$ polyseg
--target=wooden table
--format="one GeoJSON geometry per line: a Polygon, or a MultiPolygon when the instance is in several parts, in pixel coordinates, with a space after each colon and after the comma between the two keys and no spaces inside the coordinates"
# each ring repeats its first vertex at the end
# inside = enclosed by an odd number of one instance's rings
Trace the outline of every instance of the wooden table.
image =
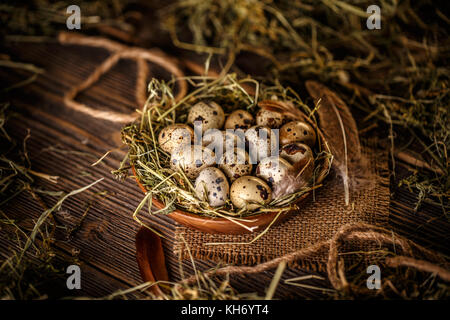
{"type": "MultiPolygon", "coordinates": [[[[123,182],[116,180],[110,172],[117,168],[125,152],[124,148],[111,154],[101,163],[95,166],[91,165],[107,151],[120,146],[120,124],[95,119],[65,107],[62,98],[65,92],[88,76],[94,67],[107,56],[107,52],[100,49],[52,44],[9,44],[5,50],[14,61],[28,62],[45,69],[44,73],[28,86],[12,92],[10,99],[13,110],[19,113],[8,125],[7,130],[16,141],[23,141],[29,128],[32,137],[26,142],[33,169],[60,177],[56,185],[42,179],[38,181],[42,189],[70,191],[87,185],[103,177],[103,180],[87,191],[66,200],[56,217],[60,225],[70,227],[79,223],[84,213],[88,210],[80,229],[70,241],[65,241],[65,232],[57,232],[56,251],[59,256],[74,260],[82,266],[82,290],[68,291],[64,295],[78,295],[100,297],[119,289],[125,289],[142,283],[136,261],[134,237],[140,226],[132,219],[132,214],[144,196],[132,179],[123,182]]],[[[393,230],[402,234],[414,234],[416,242],[448,254],[448,236],[449,224],[439,209],[426,204],[417,213],[412,210],[417,195],[397,186],[398,182],[407,172],[406,166],[397,161],[396,177],[391,182],[392,198],[390,222],[393,230]]],[[[78,96],[76,100],[101,109],[130,113],[137,107],[134,96],[135,63],[131,61],[122,61],[94,86],[78,96]]],[[[156,226],[166,237],[163,241],[170,279],[180,280],[179,261],[172,251],[175,223],[166,216],[143,214],[145,223],[156,226]]],[[[8,215],[26,223],[36,220],[43,211],[42,206],[26,192],[3,208],[8,215]]],[[[232,284],[238,291],[249,292],[258,291],[261,295],[270,282],[273,272],[244,277],[238,276],[232,278],[232,284]]],[[[277,290],[278,297],[300,297],[315,298],[322,297],[320,291],[283,286],[277,290]]],[[[2,88],[28,77],[28,72],[16,69],[0,68],[2,88]]],[[[289,269],[284,273],[284,279],[309,273],[301,270],[289,269]]],[[[13,243],[5,237],[0,236],[0,252],[5,252],[13,243]]],[[[198,269],[204,269],[216,265],[211,262],[196,261],[198,269]]],[[[327,281],[313,280],[304,283],[323,287],[330,285],[327,281]]],[[[192,274],[192,268],[189,261],[184,261],[182,265],[186,274],[192,274]]],[[[55,198],[43,196],[43,200],[48,207],[55,203],[55,198]]],[[[152,67],[151,76],[161,77],[164,73],[152,67]]]]}

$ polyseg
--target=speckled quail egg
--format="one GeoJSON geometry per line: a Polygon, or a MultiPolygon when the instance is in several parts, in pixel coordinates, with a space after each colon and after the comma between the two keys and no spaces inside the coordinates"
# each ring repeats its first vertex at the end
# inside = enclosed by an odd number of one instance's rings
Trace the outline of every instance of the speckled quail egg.
{"type": "MultiPolygon", "coordinates": [[[[263,126],[254,126],[245,131],[245,136],[248,142],[249,146],[249,151],[252,163],[256,163],[259,160],[263,159],[271,155],[271,146],[273,134],[270,128],[263,126]]],[[[276,142],[275,138],[274,141],[272,142],[276,142]]]]}
{"type": "Polygon", "coordinates": [[[243,134],[239,134],[239,130],[238,129],[236,133],[232,130],[221,131],[215,130],[208,130],[203,136],[203,145],[213,150],[217,153],[218,148],[222,148],[219,150],[222,150],[221,154],[223,154],[228,150],[233,151],[235,147],[241,148],[245,148],[245,135],[243,131],[240,131],[243,134]]]}
{"type": "Polygon", "coordinates": [[[232,151],[225,152],[220,160],[219,165],[220,169],[224,172],[231,182],[242,176],[249,175],[251,174],[253,166],[250,161],[249,154],[243,149],[236,148],[232,151]]]}
{"type": "Polygon", "coordinates": [[[260,207],[260,205],[264,205],[270,202],[272,198],[272,192],[270,187],[262,179],[252,176],[243,176],[234,181],[231,186],[230,191],[230,198],[234,206],[240,209],[246,207],[247,210],[254,210],[260,207]]]}
{"type": "Polygon", "coordinates": [[[215,128],[216,129],[222,129],[225,119],[225,115],[223,110],[221,106],[216,103],[212,101],[201,101],[194,105],[190,110],[188,116],[187,123],[194,125],[195,121],[202,121],[202,133],[209,129],[215,128]]]}
{"type": "Polygon", "coordinates": [[[295,142],[301,142],[306,144],[311,147],[313,147],[315,143],[316,139],[316,134],[313,128],[308,124],[304,122],[300,121],[291,121],[282,126],[279,133],[281,145],[283,145],[295,142]]]}
{"type": "Polygon", "coordinates": [[[227,118],[225,124],[225,129],[244,129],[244,130],[250,127],[254,124],[254,119],[252,115],[248,112],[244,110],[239,109],[232,112],[227,118]]]}
{"type": "Polygon", "coordinates": [[[264,159],[259,163],[256,169],[256,176],[257,176],[265,180],[268,184],[271,187],[283,180],[293,170],[293,166],[286,160],[278,156],[273,156],[264,159]]]}
{"type": "Polygon", "coordinates": [[[311,149],[308,145],[298,142],[288,144],[284,145],[280,148],[280,157],[281,157],[287,160],[292,164],[295,164],[301,162],[306,162],[310,159],[313,160],[313,154],[311,149]]]}
{"type": "Polygon", "coordinates": [[[193,179],[197,177],[201,170],[207,167],[211,166],[215,164],[215,156],[213,151],[209,149],[199,145],[186,145],[174,151],[171,156],[170,165],[173,170],[177,170],[177,168],[181,168],[185,173],[188,178],[193,179]]]}
{"type": "Polygon", "coordinates": [[[159,134],[158,139],[161,148],[166,152],[171,153],[177,148],[184,144],[190,144],[194,135],[193,129],[189,126],[185,124],[172,124],[162,129],[159,134]]]}
{"type": "Polygon", "coordinates": [[[195,188],[197,195],[200,199],[205,199],[205,191],[207,194],[207,198],[210,205],[214,207],[220,206],[224,205],[229,197],[229,185],[227,180],[224,174],[220,169],[213,167],[207,167],[201,171],[196,179],[195,184],[195,188]]]}
{"type": "Polygon", "coordinates": [[[261,108],[258,112],[256,116],[256,124],[260,126],[266,126],[272,128],[278,128],[282,126],[284,118],[283,114],[279,111],[273,108],[269,109],[270,108],[261,108]]]}

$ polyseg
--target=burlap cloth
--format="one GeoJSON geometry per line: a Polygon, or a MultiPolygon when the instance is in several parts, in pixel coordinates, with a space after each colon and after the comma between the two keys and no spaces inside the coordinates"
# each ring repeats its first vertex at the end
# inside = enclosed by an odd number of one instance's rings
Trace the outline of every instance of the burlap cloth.
{"type": "Polygon", "coordinates": [[[181,226],[176,228],[176,236],[175,251],[183,258],[189,257],[187,246],[194,258],[243,265],[253,265],[277,258],[301,249],[310,248],[305,258],[296,261],[295,265],[311,271],[325,271],[328,255],[328,250],[319,244],[330,240],[343,225],[361,222],[378,226],[384,226],[388,223],[389,207],[388,153],[378,147],[376,138],[362,140],[362,150],[368,160],[369,172],[372,177],[371,182],[359,186],[357,190],[353,189],[350,206],[345,206],[342,181],[332,170],[321,188],[301,204],[301,210],[276,226],[272,226],[261,238],[249,244],[258,234],[228,235],[207,234],[181,226]],[[220,243],[220,245],[208,245],[211,243],[220,243]]]}

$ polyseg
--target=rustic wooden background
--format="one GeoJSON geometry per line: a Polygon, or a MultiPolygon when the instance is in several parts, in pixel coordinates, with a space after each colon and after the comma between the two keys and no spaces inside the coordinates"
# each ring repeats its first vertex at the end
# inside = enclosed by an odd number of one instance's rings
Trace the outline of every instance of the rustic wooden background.
{"type": "MultiPolygon", "coordinates": [[[[69,241],[65,241],[63,232],[57,235],[56,248],[58,256],[80,262],[82,273],[82,289],[77,291],[63,291],[63,295],[101,297],[120,289],[126,289],[142,283],[135,257],[135,235],[140,226],[132,219],[132,214],[144,196],[133,181],[118,182],[110,172],[117,168],[125,152],[125,148],[111,154],[98,166],[90,166],[106,152],[121,145],[119,132],[122,125],[93,118],[66,108],[61,97],[73,86],[79,83],[109,54],[105,50],[75,46],[62,46],[56,43],[10,43],[3,50],[12,60],[31,63],[46,70],[32,84],[11,93],[12,109],[19,114],[9,122],[7,129],[13,138],[22,141],[30,129],[31,137],[27,143],[33,169],[61,177],[56,185],[39,179],[42,189],[68,192],[90,184],[103,176],[104,180],[85,192],[66,200],[56,216],[59,224],[69,227],[77,225],[88,207],[88,212],[79,229],[69,241]]],[[[409,167],[398,161],[396,165],[396,174],[391,183],[392,201],[390,211],[390,225],[395,232],[406,235],[424,246],[448,254],[449,224],[439,208],[424,204],[417,213],[413,209],[417,195],[404,188],[398,188],[398,181],[408,173],[409,167]]],[[[76,100],[97,108],[130,113],[137,107],[134,96],[136,66],[133,61],[123,60],[95,85],[78,96],[76,100]]],[[[172,251],[174,229],[177,225],[167,217],[143,214],[145,222],[158,228],[166,237],[163,241],[170,278],[175,281],[181,278],[179,261],[172,251]]],[[[9,216],[29,225],[42,213],[42,206],[27,193],[23,194],[2,208],[9,216]]],[[[273,271],[258,275],[232,277],[232,284],[239,292],[256,292],[263,294],[273,275],[273,271]]],[[[319,290],[281,285],[277,290],[277,297],[319,298],[325,295],[319,290]]],[[[27,71],[0,67],[1,87],[6,87],[30,76],[27,71]]],[[[0,252],[5,252],[14,244],[3,234],[0,238],[0,252]]],[[[296,269],[288,269],[282,279],[286,279],[311,273],[296,269]]],[[[169,77],[160,68],[150,65],[151,76],[160,78],[169,77]]],[[[320,287],[330,287],[328,281],[310,280],[303,283],[320,287]]],[[[215,266],[211,261],[196,261],[197,268],[201,270],[215,266]]],[[[183,261],[182,266],[186,275],[193,274],[190,261],[183,261]]],[[[49,206],[55,202],[54,198],[43,196],[43,201],[49,206]]],[[[374,133],[386,138],[386,132],[375,129],[374,133]]],[[[142,297],[138,293],[133,297],[142,297]]]]}

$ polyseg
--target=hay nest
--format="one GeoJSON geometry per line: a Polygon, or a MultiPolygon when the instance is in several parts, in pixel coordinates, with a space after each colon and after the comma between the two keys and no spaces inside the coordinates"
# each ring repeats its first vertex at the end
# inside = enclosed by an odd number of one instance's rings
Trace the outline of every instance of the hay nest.
{"type": "Polygon", "coordinates": [[[192,87],[190,93],[177,102],[174,98],[173,89],[175,80],[165,83],[153,79],[149,85],[149,97],[138,121],[122,128],[122,141],[129,146],[128,154],[115,174],[122,177],[126,176],[131,167],[139,184],[147,191],[146,196],[137,211],[144,206],[145,202],[155,205],[160,209],[151,213],[169,213],[175,210],[211,217],[224,217],[239,220],[239,218],[253,216],[263,213],[288,211],[299,208],[297,204],[309,194],[320,186],[330,169],[332,157],[327,144],[317,125],[313,110],[308,107],[292,89],[283,87],[277,83],[272,86],[263,86],[252,78],[239,79],[232,73],[219,78],[201,77],[190,77],[186,79],[192,87]],[[170,166],[170,154],[162,150],[158,142],[158,133],[167,126],[176,123],[185,123],[190,108],[198,102],[204,100],[212,100],[222,106],[226,115],[237,109],[243,109],[255,115],[259,108],[258,104],[262,101],[273,103],[282,108],[289,119],[297,119],[309,123],[315,130],[317,137],[317,141],[313,149],[314,155],[314,169],[311,178],[306,185],[296,192],[276,198],[267,204],[261,206],[255,210],[239,209],[234,207],[230,200],[225,205],[218,207],[211,207],[207,201],[202,200],[196,195],[193,183],[182,170],[175,171],[170,166]]]}

